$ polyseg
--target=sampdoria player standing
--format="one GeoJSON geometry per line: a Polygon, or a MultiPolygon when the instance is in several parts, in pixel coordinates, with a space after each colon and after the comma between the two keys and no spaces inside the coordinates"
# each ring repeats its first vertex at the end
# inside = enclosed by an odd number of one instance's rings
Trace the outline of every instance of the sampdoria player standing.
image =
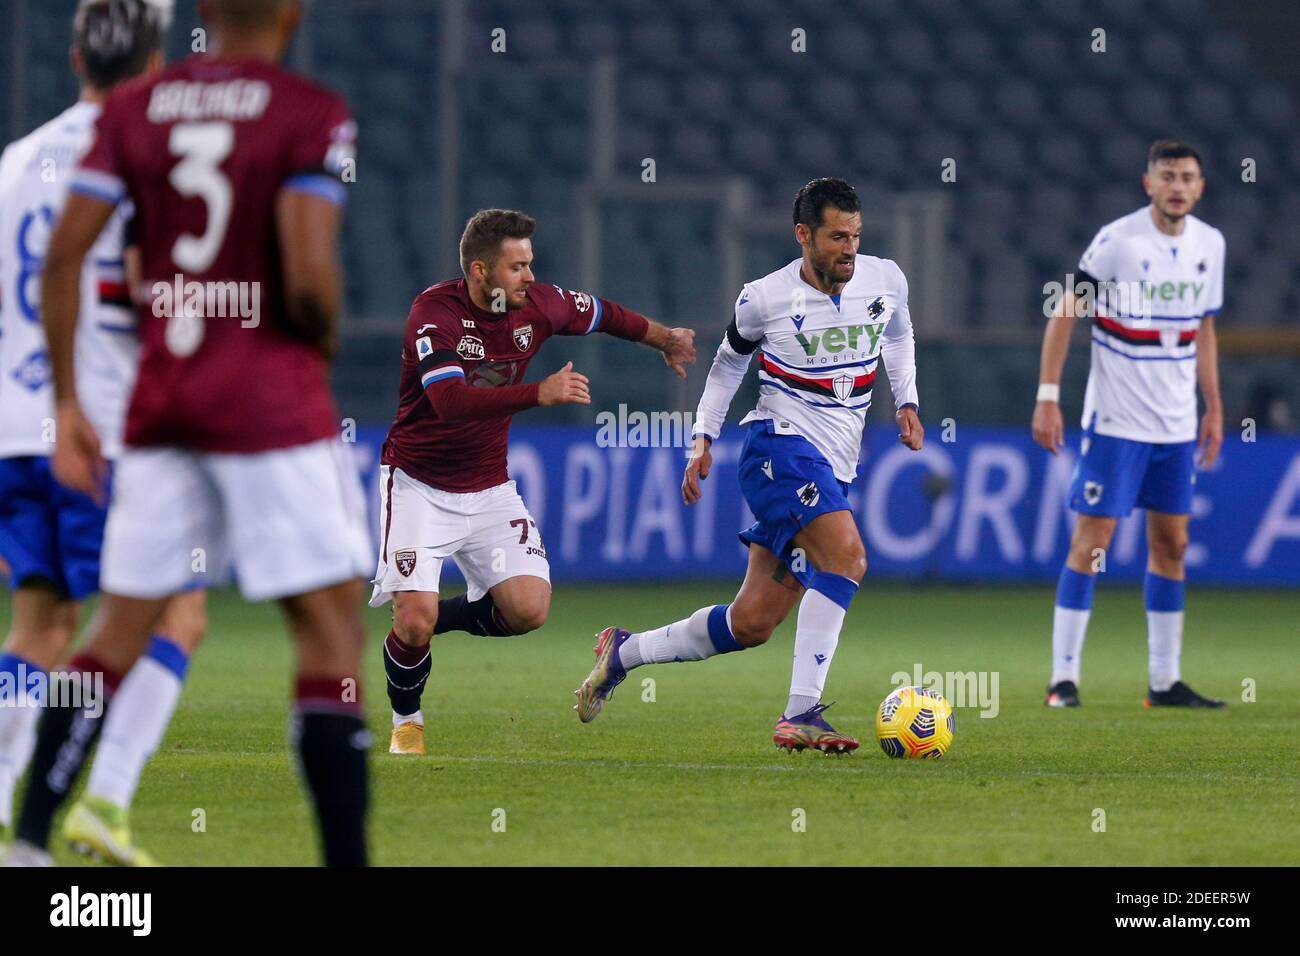
{"type": "Polygon", "coordinates": [[[693,330],[664,326],[611,301],[535,281],[531,269],[534,220],[522,212],[494,209],[479,211],[467,223],[459,247],[463,278],[444,281],[424,291],[413,303],[405,328],[398,411],[381,452],[381,547],[371,606],[393,599],[393,627],[384,644],[384,662],[393,712],[392,753],[424,753],[421,695],[431,670],[430,643],[434,634],[460,629],[479,636],[519,635],[540,627],[547,617],[551,594],[548,560],[538,528],[507,473],[507,436],[512,415],[535,406],[590,402],[587,377],[572,370],[572,363],[538,383],[521,383],[529,363],[549,336],[603,333],[656,348],[679,377],[695,357],[693,330]],[[467,579],[468,593],[439,600],[441,568],[450,556],[467,579]]]}
{"type": "Polygon", "coordinates": [[[741,422],[748,427],[739,465],[741,490],[757,521],[739,537],[749,548],[747,573],[732,603],[701,608],[684,620],[638,634],[610,626],[598,635],[596,665],[577,691],[579,719],[592,721],[629,669],[646,664],[698,660],[763,644],[798,602],[791,694],[772,738],[779,748],[840,753],[857,749],[858,741],[827,723],[821,697],[846,613],[866,570],[865,549],[846,494],[856,475],[863,430],[881,357],[885,360],[903,445],[919,451],[924,433],[918,417],[914,348],[906,279],[895,261],[858,254],[862,223],[860,199],[847,181],[827,178],[810,181],[795,196],[793,215],[795,237],[804,251],[800,259],[744,287],[711,369],[697,412],[694,443],[681,490],[687,505],[698,501],[712,462],[710,450],[753,355],[757,352],[760,392],[756,407],[741,422]]]}
{"type": "MultiPolygon", "coordinates": [[[[211,27],[210,52],[114,91],[103,107],[93,145],[74,176],[69,201],[51,242],[41,289],[57,399],[56,476],[68,486],[99,495],[103,464],[95,434],[78,402],[73,348],[82,260],[120,202],[134,204],[146,302],[138,310],[142,346],[137,381],[128,409],[124,452],[117,463],[104,545],[100,615],[72,669],[102,679],[110,711],[116,685],[139,657],[168,597],[191,586],[198,559],[213,576],[232,564],[247,600],[279,599],[298,647],[293,742],[316,809],[327,864],[365,863],[366,735],[356,686],[364,634],[358,606],[369,554],[360,481],[342,446],[326,375],[342,289],[336,247],[345,188],[339,177],[354,154],[355,126],[342,99],[278,67],[302,13],[300,0],[200,0],[200,12],[211,27]]],[[[68,793],[103,720],[97,697],[45,708],[16,835],[28,856],[46,846],[55,809],[68,793]]]]}
{"type": "Polygon", "coordinates": [[[1066,564],[1059,577],[1052,635],[1053,669],[1045,703],[1053,708],[1079,706],[1080,658],[1093,600],[1097,556],[1108,548],[1118,520],[1136,507],[1145,508],[1149,552],[1144,588],[1148,628],[1149,688],[1145,706],[1224,707],[1224,702],[1199,696],[1181,680],[1180,666],[1184,620],[1184,566],[1197,451],[1206,469],[1215,462],[1224,437],[1214,320],[1222,307],[1225,241],[1221,232],[1191,214],[1206,185],[1199,155],[1193,147],[1177,140],[1159,140],[1151,145],[1143,185],[1152,203],[1103,227],[1080,259],[1074,294],[1067,294],[1046,327],[1042,351],[1039,392],[1032,423],[1034,441],[1055,455],[1063,443],[1063,421],[1059,403],[1059,384],[1079,297],[1093,295],[1091,363],[1084,403],[1082,452],[1069,490],[1069,505],[1078,515],[1066,564]],[[1198,381],[1207,407],[1198,428],[1196,388],[1198,381]]]}

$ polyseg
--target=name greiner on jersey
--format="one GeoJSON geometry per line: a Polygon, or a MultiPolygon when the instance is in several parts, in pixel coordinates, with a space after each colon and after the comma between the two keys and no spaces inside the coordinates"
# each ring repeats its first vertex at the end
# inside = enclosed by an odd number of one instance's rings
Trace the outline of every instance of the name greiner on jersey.
{"type": "Polygon", "coordinates": [[[802,258],[745,286],[736,303],[735,315],[717,352],[697,412],[694,434],[717,440],[730,403],[753,354],[757,353],[760,393],[756,407],[740,422],[771,421],[776,433],[802,435],[822,453],[840,480],[850,482],[856,477],[862,434],[881,358],[885,363],[896,405],[917,404],[915,357],[906,278],[893,260],[857,254],[854,274],[838,295],[831,296],[809,285],[800,274],[802,258]]]}

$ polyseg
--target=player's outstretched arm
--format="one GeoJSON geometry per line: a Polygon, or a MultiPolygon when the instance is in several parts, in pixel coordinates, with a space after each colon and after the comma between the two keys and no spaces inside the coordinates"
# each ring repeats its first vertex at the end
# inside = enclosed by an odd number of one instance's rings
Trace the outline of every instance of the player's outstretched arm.
{"type": "Polygon", "coordinates": [[[643,343],[661,352],[667,365],[680,377],[686,378],[686,366],[695,362],[694,330],[683,328],[669,328],[613,301],[592,296],[588,293],[566,292],[555,287],[559,296],[551,296],[555,328],[559,335],[585,335],[597,331],[630,341],[643,343]]]}
{"type": "Polygon", "coordinates": [[[670,328],[653,320],[647,320],[648,324],[643,343],[662,352],[665,363],[683,380],[687,375],[686,366],[695,363],[696,353],[694,342],[695,330],[680,327],[670,328]]]}
{"type": "Polygon", "coordinates": [[[1047,323],[1041,348],[1038,397],[1032,419],[1032,434],[1035,442],[1055,456],[1064,443],[1064,424],[1059,402],[1059,385],[1075,319],[1076,296],[1070,290],[1063,295],[1059,306],[1047,323]]]}
{"type": "Polygon", "coordinates": [[[52,464],[56,478],[66,486],[82,491],[101,501],[107,467],[101,453],[98,437],[79,406],[76,389],[75,352],[76,329],[79,312],[82,267],[86,256],[117,205],[76,191],[69,193],[68,202],[51,238],[41,280],[41,316],[48,347],[54,383],[57,417],[55,451],[52,464]]]}

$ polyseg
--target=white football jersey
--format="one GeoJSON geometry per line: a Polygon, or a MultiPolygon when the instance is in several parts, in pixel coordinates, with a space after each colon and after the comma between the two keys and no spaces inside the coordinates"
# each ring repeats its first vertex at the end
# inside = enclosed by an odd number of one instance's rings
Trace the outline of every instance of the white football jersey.
{"type": "Polygon", "coordinates": [[[1144,207],[1102,228],[1080,260],[1079,269],[1097,280],[1099,288],[1092,330],[1091,363],[1084,404],[1083,426],[1104,435],[1153,443],[1177,443],[1197,439],[1196,363],[1196,335],[1204,316],[1217,315],[1222,306],[1225,241],[1221,232],[1193,215],[1186,215],[1182,235],[1169,237],[1157,229],[1149,207],[1144,207]]]}
{"type": "MultiPolygon", "coordinates": [[[[53,227],[64,207],[71,176],[81,156],[90,145],[100,106],[81,101],[24,138],[9,145],[0,157],[0,458],[51,454],[54,412],[52,374],[39,308],[41,272],[53,227]]],[[[97,432],[106,458],[119,453],[127,403],[134,380],[138,347],[135,312],[129,305],[123,256],[129,204],[120,205],[88,254],[83,268],[76,348],[77,388],[81,406],[97,432]]]]}
{"type": "MultiPolygon", "coordinates": [[[[853,276],[836,297],[829,296],[806,283],[800,275],[801,259],[745,286],[736,302],[734,327],[720,346],[714,369],[739,365],[741,378],[752,351],[756,353],[760,385],[759,401],[742,422],[770,420],[777,433],[802,435],[823,454],[840,480],[852,481],[856,475],[864,424],[882,355],[886,363],[896,406],[916,403],[914,348],[905,277],[895,261],[858,254],[853,276]]],[[[697,412],[695,433],[717,438],[738,378],[721,402],[722,394],[707,387],[697,412]]],[[[720,376],[710,371],[710,385],[720,376]]]]}

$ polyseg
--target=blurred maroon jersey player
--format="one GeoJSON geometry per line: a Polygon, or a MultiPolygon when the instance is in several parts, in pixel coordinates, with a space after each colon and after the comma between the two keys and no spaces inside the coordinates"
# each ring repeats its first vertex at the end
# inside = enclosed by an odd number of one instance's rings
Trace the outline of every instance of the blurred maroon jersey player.
{"type": "Polygon", "coordinates": [[[250,452],[305,443],[331,436],[339,427],[327,380],[327,362],[319,344],[289,337],[276,227],[276,198],[282,189],[300,189],[341,205],[344,191],[339,166],[352,155],[356,127],[341,98],[266,61],[229,62],[193,56],[148,81],[128,86],[106,105],[92,149],[82,162],[72,188],[114,203],[129,195],[134,203],[141,260],[141,353],[138,383],[130,404],[125,439],[128,445],[176,445],[200,450],[250,452]],[[202,284],[203,300],[188,301],[197,287],[202,284]]]}
{"type": "MultiPolygon", "coordinates": [[[[72,662],[83,673],[102,673],[110,691],[143,650],[166,599],[232,570],[246,599],[281,601],[299,652],[293,742],[317,812],[327,864],[364,864],[367,791],[365,729],[357,689],[363,631],[359,611],[361,582],[370,556],[359,477],[342,443],[326,376],[343,286],[336,249],[345,191],[341,175],[352,163],[355,127],[341,98],[278,67],[303,12],[299,0],[200,0],[200,12],[211,28],[211,56],[194,57],[116,90],[104,105],[93,146],[72,178],[70,200],[52,239],[41,294],[59,405],[54,470],[62,482],[98,495],[103,467],[94,433],[77,405],[73,348],[81,261],[118,202],[132,202],[141,278],[133,296],[140,314],[141,358],[127,419],[124,454],[116,462],[102,564],[103,603],[86,652],[72,662]]],[[[60,765],[60,774],[33,772],[22,822],[25,840],[45,844],[54,810],[67,792],[102,719],[90,708],[51,707],[43,718],[33,767],[60,765]]]]}
{"type": "Polygon", "coordinates": [[[482,210],[467,223],[460,248],[464,277],[436,284],[417,297],[405,325],[399,408],[381,455],[381,551],[370,605],[378,607],[392,598],[394,626],[386,642],[384,658],[394,716],[390,753],[424,753],[421,693],[431,668],[429,645],[433,634],[458,629],[482,636],[521,635],[544,624],[550,603],[549,565],[539,531],[507,473],[507,441],[511,415],[539,405],[590,403],[587,378],[568,365],[539,383],[522,384],[528,364],[549,337],[603,332],[661,350],[668,366],[681,376],[695,356],[691,329],[669,329],[614,302],[535,281],[531,271],[533,220],[521,212],[482,210]],[[448,556],[456,561],[468,583],[467,594],[439,601],[440,571],[448,556]]]}

